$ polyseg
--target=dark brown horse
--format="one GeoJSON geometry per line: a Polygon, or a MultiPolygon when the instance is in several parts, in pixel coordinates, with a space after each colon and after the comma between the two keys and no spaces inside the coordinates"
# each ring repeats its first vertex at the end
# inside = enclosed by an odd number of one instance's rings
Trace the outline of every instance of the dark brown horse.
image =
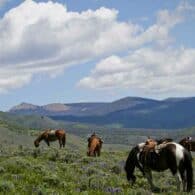
{"type": "Polygon", "coordinates": [[[190,137],[187,137],[183,138],[183,139],[179,141],[179,145],[180,144],[184,147],[189,151],[195,151],[195,141],[193,141],[190,137]]]}
{"type": "Polygon", "coordinates": [[[90,156],[100,156],[100,152],[102,147],[102,143],[103,143],[102,139],[99,137],[94,133],[91,135],[92,136],[88,138],[88,150],[87,155],[90,156]]]}
{"type": "Polygon", "coordinates": [[[50,142],[53,141],[59,140],[60,149],[62,146],[65,147],[66,139],[66,134],[64,130],[60,129],[57,130],[46,130],[40,134],[34,142],[35,147],[38,147],[40,142],[43,140],[45,141],[48,146],[50,146],[50,142]]]}
{"type": "Polygon", "coordinates": [[[152,191],[159,191],[160,189],[156,187],[153,183],[152,178],[152,171],[164,171],[168,169],[171,171],[174,176],[176,176],[177,182],[177,188],[180,192],[180,185],[183,184],[183,190],[188,192],[192,191],[193,183],[193,170],[191,157],[189,152],[181,145],[174,142],[169,142],[158,145],[156,145],[156,141],[147,141],[149,142],[139,144],[133,148],[132,148],[126,161],[125,168],[127,180],[132,182],[132,185],[136,180],[134,173],[135,167],[137,167],[147,179],[150,185],[152,191]],[[146,148],[146,144],[148,144],[146,148]]]}

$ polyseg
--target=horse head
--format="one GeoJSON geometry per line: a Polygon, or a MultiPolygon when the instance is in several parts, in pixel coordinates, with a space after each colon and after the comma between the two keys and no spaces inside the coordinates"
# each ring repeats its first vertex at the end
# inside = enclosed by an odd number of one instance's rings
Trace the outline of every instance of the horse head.
{"type": "Polygon", "coordinates": [[[34,142],[35,147],[39,147],[39,142],[40,141],[36,140],[34,142]]]}
{"type": "Polygon", "coordinates": [[[34,142],[35,147],[39,147],[39,144],[42,139],[42,134],[44,133],[40,134],[39,134],[37,138],[34,142]]]}
{"type": "Polygon", "coordinates": [[[180,144],[189,151],[191,151],[191,140],[190,140],[186,138],[182,139],[179,143],[180,144]]]}
{"type": "Polygon", "coordinates": [[[143,171],[139,165],[139,163],[137,161],[137,155],[140,151],[139,152],[139,147],[137,146],[135,147],[131,150],[125,164],[124,170],[125,169],[127,179],[132,185],[134,184],[136,180],[136,176],[134,175],[134,171],[136,166],[142,171],[143,171]]]}

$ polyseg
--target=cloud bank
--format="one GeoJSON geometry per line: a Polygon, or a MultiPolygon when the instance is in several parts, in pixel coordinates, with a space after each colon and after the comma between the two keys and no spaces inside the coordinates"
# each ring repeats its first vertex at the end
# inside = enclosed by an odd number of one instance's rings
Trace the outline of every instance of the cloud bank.
{"type": "Polygon", "coordinates": [[[179,5],[173,12],[166,10],[159,11],[157,15],[157,20],[155,24],[151,26],[142,33],[136,37],[136,40],[141,40],[142,43],[147,40],[151,40],[151,44],[147,47],[143,45],[139,48],[131,49],[127,55],[122,57],[115,55],[110,56],[100,61],[91,72],[91,74],[80,80],[77,86],[94,89],[119,89],[123,88],[143,95],[156,96],[160,96],[163,94],[172,94],[170,95],[186,93],[184,94],[190,94],[195,91],[194,83],[195,83],[195,48],[186,48],[182,46],[178,48],[172,47],[173,39],[170,35],[171,29],[177,24],[184,22],[186,12],[190,13],[190,12],[195,10],[194,7],[184,2],[179,5]]]}
{"type": "Polygon", "coordinates": [[[78,84],[84,87],[99,89],[116,88],[130,88],[131,90],[141,92],[147,94],[149,93],[152,94],[178,92],[180,91],[188,93],[189,92],[194,91],[195,73],[195,49],[189,49],[181,48],[176,50],[174,49],[158,50],[150,48],[142,48],[132,52],[128,55],[124,57],[115,56],[111,56],[99,62],[91,73],[91,75],[82,79],[78,84]]]}
{"type": "MultiPolygon", "coordinates": [[[[152,78],[151,82],[147,82],[147,89],[153,91],[163,91],[168,84],[161,88],[162,82],[160,75],[164,79],[176,74],[170,74],[170,62],[176,72],[182,76],[180,69],[187,62],[188,68],[183,71],[186,72],[194,61],[189,55],[194,54],[193,49],[178,49],[174,51],[167,49],[163,53],[159,48],[167,48],[172,39],[169,34],[172,28],[176,25],[184,21],[185,12],[194,8],[186,3],[181,4],[173,11],[163,10],[158,12],[156,23],[145,29],[138,24],[127,22],[122,22],[117,20],[118,11],[114,9],[110,9],[102,7],[96,10],[88,10],[81,12],[69,12],[65,5],[51,1],[38,3],[31,0],[26,0],[17,7],[9,10],[0,20],[0,93],[5,92],[23,86],[31,81],[35,75],[42,75],[54,77],[69,67],[75,65],[79,65],[89,61],[101,59],[89,76],[85,77],[79,82],[78,86],[96,89],[106,88],[125,87],[142,89],[145,79],[152,78]],[[121,58],[116,54],[123,51],[130,51],[128,56],[121,58]],[[176,63],[177,59],[184,60],[178,64],[176,63]],[[166,62],[156,60],[159,57],[166,62]],[[150,44],[150,49],[144,46],[150,44]],[[169,63],[167,55],[171,56],[169,63]],[[156,82],[155,87],[152,83],[156,82]],[[184,56],[187,55],[188,59],[184,56]]],[[[178,82],[186,83],[180,78],[178,82]]]]}
{"type": "Polygon", "coordinates": [[[68,12],[66,7],[62,4],[50,2],[44,3],[37,3],[31,0],[27,0],[17,7],[8,11],[0,21],[0,41],[1,45],[0,50],[0,64],[1,68],[0,73],[0,91],[5,91],[10,89],[15,87],[19,87],[29,82],[34,74],[46,73],[51,76],[56,74],[62,71],[66,68],[72,65],[77,64],[127,48],[132,44],[126,41],[128,38],[132,39],[139,30],[139,26],[120,22],[117,22],[117,17],[118,11],[104,8],[103,7],[95,11],[89,10],[80,13],[76,12],[68,12]]]}

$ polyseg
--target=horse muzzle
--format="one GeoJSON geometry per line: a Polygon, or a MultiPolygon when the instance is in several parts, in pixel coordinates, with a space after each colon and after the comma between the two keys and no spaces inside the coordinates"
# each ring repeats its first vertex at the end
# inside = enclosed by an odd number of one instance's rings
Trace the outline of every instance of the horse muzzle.
{"type": "Polygon", "coordinates": [[[35,142],[35,144],[34,142],[35,147],[39,147],[39,144],[35,142]]]}

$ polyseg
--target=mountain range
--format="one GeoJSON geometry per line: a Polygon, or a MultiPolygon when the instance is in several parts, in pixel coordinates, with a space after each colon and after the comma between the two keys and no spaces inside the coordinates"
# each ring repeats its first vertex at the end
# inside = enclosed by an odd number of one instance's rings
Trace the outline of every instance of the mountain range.
{"type": "Polygon", "coordinates": [[[195,97],[179,98],[170,98],[162,100],[157,100],[138,97],[127,97],[111,102],[78,103],[64,104],[56,103],[40,106],[27,103],[22,103],[10,109],[9,112],[18,114],[27,115],[31,114],[36,115],[40,115],[47,116],[55,120],[67,121],[76,122],[91,123],[101,125],[120,125],[121,127],[134,128],[143,128],[170,129],[183,128],[195,126],[195,97]]]}

